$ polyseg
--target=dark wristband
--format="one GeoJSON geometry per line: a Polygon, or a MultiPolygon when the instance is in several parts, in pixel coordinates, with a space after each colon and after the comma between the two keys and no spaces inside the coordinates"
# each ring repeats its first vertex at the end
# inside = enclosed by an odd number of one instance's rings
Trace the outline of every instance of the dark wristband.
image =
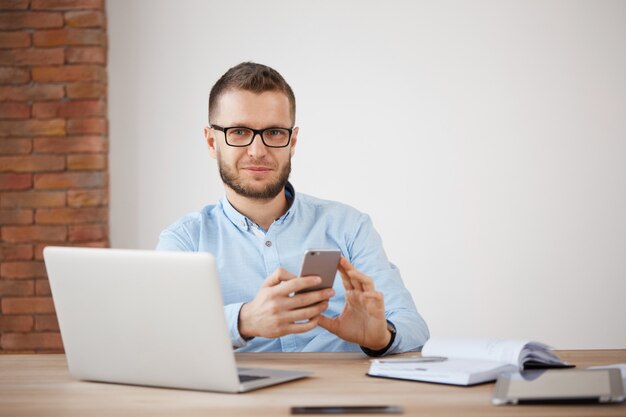
{"type": "Polygon", "coordinates": [[[383,348],[379,350],[373,350],[366,347],[360,346],[361,350],[369,356],[378,357],[384,355],[394,343],[396,335],[396,329],[394,324],[387,320],[388,325],[387,328],[391,333],[391,337],[389,343],[383,348]]]}

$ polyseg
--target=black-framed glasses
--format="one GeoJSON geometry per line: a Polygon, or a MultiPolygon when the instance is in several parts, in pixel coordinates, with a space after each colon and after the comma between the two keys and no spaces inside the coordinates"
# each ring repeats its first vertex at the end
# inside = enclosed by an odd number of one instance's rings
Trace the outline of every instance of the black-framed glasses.
{"type": "Polygon", "coordinates": [[[216,125],[211,125],[211,127],[224,133],[226,144],[235,147],[244,147],[249,146],[253,142],[256,135],[259,135],[264,145],[273,148],[281,148],[286,147],[289,145],[293,129],[289,128],[272,127],[259,130],[246,127],[223,127],[216,125]]]}

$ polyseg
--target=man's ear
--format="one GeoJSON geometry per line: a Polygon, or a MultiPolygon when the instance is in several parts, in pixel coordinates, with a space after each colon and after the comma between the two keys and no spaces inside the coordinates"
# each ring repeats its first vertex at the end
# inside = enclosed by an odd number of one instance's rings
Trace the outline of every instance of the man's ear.
{"type": "Polygon", "coordinates": [[[215,133],[214,129],[208,126],[207,125],[204,129],[204,136],[206,140],[208,147],[210,156],[215,159],[217,154],[216,148],[215,133]]]}
{"type": "Polygon", "coordinates": [[[297,128],[296,126],[293,130],[290,143],[290,156],[293,156],[295,153],[295,149],[297,142],[297,138],[299,130],[298,126],[297,128]]]}

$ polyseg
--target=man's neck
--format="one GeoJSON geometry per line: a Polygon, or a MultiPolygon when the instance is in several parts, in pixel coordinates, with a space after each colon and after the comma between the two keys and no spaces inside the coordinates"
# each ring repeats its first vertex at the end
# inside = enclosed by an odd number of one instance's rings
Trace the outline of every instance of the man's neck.
{"type": "Polygon", "coordinates": [[[268,230],[272,223],[283,215],[288,210],[289,204],[285,194],[284,189],[274,198],[265,200],[259,199],[254,199],[242,196],[238,194],[228,186],[225,186],[226,195],[231,205],[239,212],[254,222],[265,230],[268,230]]]}

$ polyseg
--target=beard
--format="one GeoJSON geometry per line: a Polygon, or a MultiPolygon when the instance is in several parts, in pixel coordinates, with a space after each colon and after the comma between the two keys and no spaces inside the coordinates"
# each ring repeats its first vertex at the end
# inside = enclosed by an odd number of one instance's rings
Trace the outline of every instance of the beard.
{"type": "Polygon", "coordinates": [[[262,187],[256,187],[251,183],[245,183],[235,169],[223,162],[219,154],[217,159],[219,171],[222,181],[229,187],[239,195],[243,197],[259,200],[268,200],[272,199],[282,192],[289,179],[291,168],[291,158],[289,158],[278,174],[277,179],[262,187]]]}

